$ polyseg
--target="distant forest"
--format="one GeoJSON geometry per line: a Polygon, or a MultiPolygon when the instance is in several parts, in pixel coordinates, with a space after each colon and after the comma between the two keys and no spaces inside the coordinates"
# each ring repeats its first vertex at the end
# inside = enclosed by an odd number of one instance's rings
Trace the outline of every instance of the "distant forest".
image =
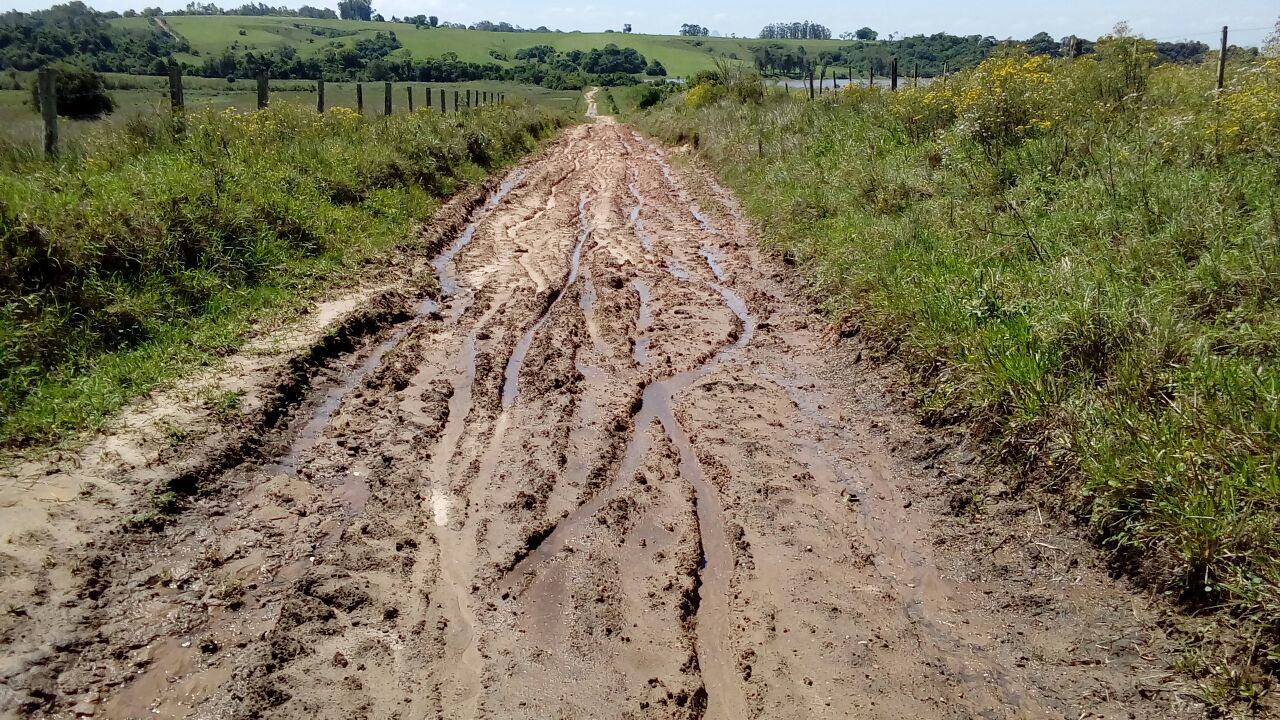
{"type": "MultiPolygon", "coordinates": [[[[249,77],[263,71],[278,79],[387,80],[446,82],[483,79],[528,82],[554,88],[577,88],[588,84],[619,85],[667,74],[656,58],[648,59],[633,49],[611,45],[589,51],[558,52],[546,45],[519,51],[511,58],[491,50],[492,62],[467,62],[449,52],[437,58],[408,58],[392,27],[350,45],[341,38],[353,33],[304,22],[308,19],[335,19],[334,10],[305,6],[295,10],[254,3],[225,11],[215,5],[190,3],[180,14],[298,17],[296,26],[326,41],[317,54],[304,58],[293,47],[257,52],[232,45],[215,56],[199,57],[186,40],[168,29],[158,8],[147,8],[139,14],[150,19],[145,27],[124,27],[110,20],[139,13],[98,12],[77,1],[30,13],[12,11],[0,14],[0,69],[32,70],[53,62],[66,62],[104,72],[164,74],[174,54],[197,56],[197,62],[184,63],[187,72],[209,77],[249,77]]],[[[876,42],[876,32],[863,27],[841,49],[810,52],[800,45],[764,38],[751,47],[751,57],[729,57],[754,64],[762,73],[800,76],[817,68],[841,70],[861,77],[871,68],[879,75],[887,74],[890,58],[898,57],[901,74],[938,75],[945,66],[955,70],[977,64],[1003,42],[991,37],[938,34],[876,42]]],[[[1158,62],[1181,63],[1201,61],[1210,48],[1200,42],[1156,43],[1158,62]]],[[[779,23],[767,26],[762,34],[785,38],[810,39],[830,37],[830,30],[816,23],[779,23]]],[[[1020,43],[1031,53],[1054,56],[1063,54],[1073,38],[1057,39],[1043,32],[1020,43]]],[[[372,14],[368,0],[342,0],[339,4],[341,16],[372,14]]],[[[429,15],[395,19],[422,27],[459,27],[429,15]]],[[[471,26],[475,29],[522,32],[516,25],[484,22],[471,26]]],[[[690,33],[705,34],[705,27],[685,26],[690,33]]],[[[1080,50],[1092,53],[1093,43],[1082,41],[1080,50]]]]}
{"type": "MultiPolygon", "coordinates": [[[[1002,41],[990,36],[959,36],[940,33],[932,35],[916,35],[890,41],[854,40],[837,50],[825,50],[815,53],[807,51],[804,47],[776,42],[762,42],[752,48],[752,62],[761,73],[796,77],[805,74],[810,67],[850,71],[860,78],[873,68],[877,75],[888,75],[891,59],[897,58],[901,75],[909,75],[918,68],[921,76],[930,77],[940,75],[946,67],[954,70],[974,66],[983,60],[994,48],[1010,44],[1022,45],[1030,54],[1057,57],[1066,54],[1075,37],[1055,39],[1046,33],[1040,33],[1024,41],[1002,41]]],[[[1156,63],[1196,63],[1202,61],[1210,50],[1209,46],[1200,42],[1156,42],[1156,63]]],[[[1090,54],[1095,50],[1093,41],[1080,40],[1081,54],[1090,54]]],[[[1256,53],[1256,49],[1234,49],[1241,52],[1256,53]]]]}

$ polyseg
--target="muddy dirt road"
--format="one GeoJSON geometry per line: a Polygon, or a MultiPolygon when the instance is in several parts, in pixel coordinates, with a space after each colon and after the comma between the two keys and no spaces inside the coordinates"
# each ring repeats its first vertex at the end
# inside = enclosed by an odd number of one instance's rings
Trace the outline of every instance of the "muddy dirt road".
{"type": "Polygon", "coordinates": [[[798,303],[783,266],[761,256],[727,192],[672,168],[663,150],[606,117],[570,130],[541,156],[506,177],[434,263],[442,294],[338,367],[265,454],[219,474],[174,524],[158,534],[113,534],[84,555],[93,571],[57,617],[67,635],[5,630],[26,659],[7,663],[1,707],[30,716],[354,718],[1000,718],[1167,717],[1192,711],[1162,687],[1165,648],[1146,605],[1094,567],[1090,550],[1008,497],[955,437],[923,432],[887,396],[889,379],[855,362],[798,303]],[[955,498],[988,498],[983,521],[970,511],[955,498]]]}

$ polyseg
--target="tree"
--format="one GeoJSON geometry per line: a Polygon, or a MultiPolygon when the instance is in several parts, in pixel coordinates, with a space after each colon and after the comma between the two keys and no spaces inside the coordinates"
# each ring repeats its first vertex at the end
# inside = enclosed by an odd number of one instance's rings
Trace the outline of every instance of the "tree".
{"type": "Polygon", "coordinates": [[[1063,47],[1060,41],[1055,39],[1046,32],[1040,32],[1028,39],[1024,43],[1028,53],[1032,55],[1043,55],[1051,57],[1057,57],[1061,55],[1063,47]]]}
{"type": "Polygon", "coordinates": [[[371,19],[373,13],[370,0],[339,0],[338,5],[338,9],[341,19],[352,20],[362,20],[367,21],[371,19]]]}
{"type": "Polygon", "coordinates": [[[762,29],[759,35],[760,39],[831,39],[831,30],[823,25],[810,21],[783,23],[775,23],[767,25],[762,29]]]}
{"type": "Polygon", "coordinates": [[[1263,53],[1270,57],[1280,57],[1280,19],[1277,19],[1273,31],[1265,40],[1263,46],[1263,53]]]}
{"type": "Polygon", "coordinates": [[[429,16],[427,19],[427,24],[431,27],[436,29],[439,25],[439,18],[436,16],[429,16]]]}
{"type": "MultiPolygon", "coordinates": [[[[56,72],[57,113],[61,116],[82,119],[98,118],[113,112],[116,106],[114,100],[106,91],[103,76],[90,70],[67,64],[59,64],[52,66],[56,72]]],[[[38,83],[31,83],[32,108],[39,112],[40,104],[38,83]]]]}
{"type": "Polygon", "coordinates": [[[630,23],[626,23],[623,27],[623,32],[626,33],[631,33],[632,31],[632,26],[630,23]]]}
{"type": "Polygon", "coordinates": [[[685,36],[708,36],[710,33],[709,29],[697,24],[683,24],[680,29],[680,35],[685,36]]]}
{"type": "Polygon", "coordinates": [[[664,77],[667,75],[667,71],[660,61],[655,58],[653,58],[645,69],[645,74],[654,77],[664,77]]]}
{"type": "Polygon", "coordinates": [[[862,27],[854,33],[856,39],[864,41],[875,41],[878,37],[878,32],[869,27],[862,27]]]}

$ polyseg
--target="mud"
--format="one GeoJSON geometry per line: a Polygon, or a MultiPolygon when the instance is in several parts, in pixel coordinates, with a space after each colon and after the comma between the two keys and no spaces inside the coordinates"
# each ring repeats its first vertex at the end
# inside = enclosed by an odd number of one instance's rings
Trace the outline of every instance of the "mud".
{"type": "MultiPolygon", "coordinates": [[[[67,612],[34,615],[10,609],[0,705],[6,714],[40,717],[347,718],[1157,718],[1197,716],[1166,669],[1170,650],[1146,601],[1108,578],[1087,546],[1012,499],[958,434],[924,430],[903,414],[891,373],[851,361],[858,349],[828,336],[779,265],[760,253],[731,196],[700,174],[677,171],[665,151],[605,116],[575,128],[472,205],[430,252],[404,261],[439,275],[440,295],[401,301],[389,328],[342,361],[304,403],[255,431],[262,449],[205,473],[182,513],[155,533],[81,531],[61,580],[67,612]],[[985,498],[982,512],[953,513],[957,496],[985,498]]],[[[119,492],[90,519],[107,525],[138,504],[119,492]]],[[[37,527],[10,532],[8,543],[41,544],[37,527]]],[[[94,499],[63,490],[60,501],[95,508],[94,499]]],[[[26,492],[42,493],[40,477],[28,467],[26,492]]]]}

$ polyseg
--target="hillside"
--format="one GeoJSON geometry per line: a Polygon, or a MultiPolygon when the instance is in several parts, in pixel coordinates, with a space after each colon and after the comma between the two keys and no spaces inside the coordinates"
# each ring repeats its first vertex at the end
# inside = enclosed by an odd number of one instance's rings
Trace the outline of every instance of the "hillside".
{"type": "MultiPolygon", "coordinates": [[[[757,39],[568,32],[537,33],[533,32],[510,33],[437,28],[431,29],[400,23],[251,16],[172,16],[162,18],[167,28],[189,41],[193,53],[178,58],[198,65],[200,58],[230,49],[263,52],[291,47],[304,57],[316,56],[331,40],[353,47],[359,40],[373,37],[378,32],[394,31],[406,52],[416,59],[437,58],[451,52],[465,62],[497,62],[507,66],[518,49],[547,44],[559,51],[588,50],[612,43],[636,49],[648,59],[658,58],[672,77],[685,76],[713,67],[715,57],[750,59],[752,46],[765,42],[757,39]]],[[[771,40],[784,46],[805,47],[808,51],[835,50],[850,43],[839,40],[771,40]]],[[[152,21],[148,17],[114,19],[119,26],[143,30],[152,21]]]]}

